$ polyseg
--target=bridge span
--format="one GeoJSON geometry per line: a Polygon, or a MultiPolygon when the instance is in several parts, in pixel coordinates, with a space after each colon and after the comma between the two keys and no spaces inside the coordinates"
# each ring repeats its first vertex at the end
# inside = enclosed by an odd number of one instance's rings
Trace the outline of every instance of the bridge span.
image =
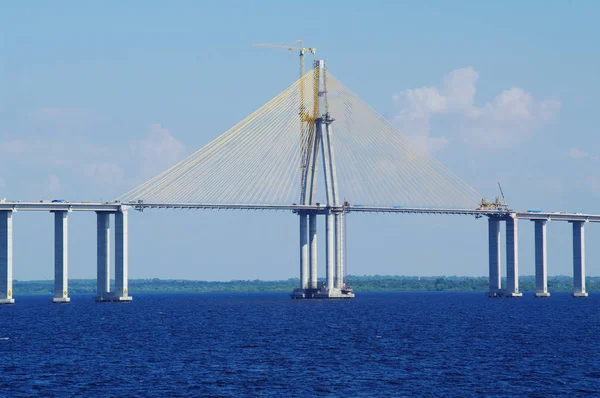
{"type": "MultiPolygon", "coordinates": [[[[128,301],[132,299],[128,291],[128,210],[171,209],[289,211],[310,217],[325,216],[329,214],[380,213],[436,215],[465,215],[477,218],[487,217],[489,233],[489,296],[494,297],[517,297],[523,295],[519,290],[518,254],[518,220],[525,220],[535,222],[535,253],[536,297],[548,297],[547,274],[546,225],[548,221],[561,221],[573,224],[573,257],[574,297],[587,297],[585,286],[585,252],[584,223],[600,223],[600,215],[592,214],[553,212],[532,212],[496,210],[429,208],[390,206],[365,206],[346,203],[335,208],[324,205],[268,205],[183,203],[107,202],[56,202],[44,201],[38,202],[4,201],[0,203],[0,303],[14,303],[14,293],[12,287],[12,272],[13,268],[12,253],[12,229],[14,214],[20,212],[50,212],[54,214],[54,303],[69,303],[68,286],[68,216],[71,212],[95,212],[97,216],[97,301],[128,301]],[[500,222],[506,223],[506,287],[501,286],[500,222]],[[110,250],[111,216],[114,216],[115,256],[115,289],[110,291],[110,250]]],[[[342,280],[343,264],[338,262],[341,266],[329,263],[327,277],[332,279],[332,285],[342,280]]],[[[318,285],[316,278],[316,266],[313,272],[302,274],[309,284],[318,285]]]]}
{"type": "Polygon", "coordinates": [[[203,147],[178,163],[109,203],[69,203],[62,201],[22,202],[0,201],[0,303],[14,303],[12,284],[12,232],[13,214],[23,211],[42,211],[54,213],[55,269],[54,302],[68,302],[68,213],[91,210],[97,214],[97,301],[129,301],[128,280],[128,210],[167,209],[292,211],[299,217],[299,264],[300,284],[290,295],[296,299],[328,298],[341,299],[355,297],[344,280],[346,214],[362,213],[429,214],[464,215],[488,219],[489,245],[489,296],[520,297],[518,273],[518,220],[529,220],[535,223],[536,296],[548,297],[546,231],[548,221],[565,221],[573,225],[573,253],[574,297],[585,297],[585,267],[584,224],[600,222],[600,215],[556,212],[551,213],[514,211],[496,201],[493,208],[477,209],[483,196],[421,148],[326,70],[324,61],[316,60],[312,69],[280,94],[203,147]],[[325,220],[326,283],[317,282],[317,216],[325,220]],[[506,231],[506,287],[501,285],[500,226],[504,222],[506,231]],[[114,217],[115,290],[110,290],[110,265],[111,217],[114,217]],[[316,197],[326,198],[320,204],[316,197]],[[317,176],[322,171],[322,182],[317,176]]]}
{"type": "Polygon", "coordinates": [[[128,296],[128,226],[127,211],[128,207],[119,203],[100,203],[82,202],[68,203],[63,201],[15,202],[3,200],[0,204],[0,304],[7,304],[14,303],[13,284],[13,264],[12,251],[13,237],[12,233],[13,221],[13,214],[25,211],[40,211],[54,213],[54,292],[53,303],[66,303],[70,301],[68,286],[68,213],[73,212],[93,211],[97,213],[97,295],[95,299],[99,301],[130,301],[132,297],[128,296]],[[110,291],[110,218],[114,215],[115,235],[115,291],[110,291]]]}

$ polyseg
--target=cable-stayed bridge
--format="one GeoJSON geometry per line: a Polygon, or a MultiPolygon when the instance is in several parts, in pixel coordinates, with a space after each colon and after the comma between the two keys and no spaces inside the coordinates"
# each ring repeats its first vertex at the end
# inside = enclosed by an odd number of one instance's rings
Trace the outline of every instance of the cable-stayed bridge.
{"type": "Polygon", "coordinates": [[[600,222],[600,215],[528,212],[513,211],[499,204],[479,203],[483,196],[451,172],[427,152],[419,147],[326,70],[324,61],[316,61],[314,68],[269,102],[190,156],[110,203],[22,202],[0,202],[0,303],[14,303],[12,288],[12,216],[15,211],[52,211],[55,215],[55,302],[68,302],[68,213],[74,211],[95,211],[97,215],[97,301],[129,301],[128,280],[127,209],[213,209],[294,211],[299,218],[300,285],[292,294],[292,298],[351,298],[355,295],[344,282],[344,242],[346,214],[366,212],[472,215],[478,217],[488,216],[490,296],[520,296],[518,277],[518,218],[535,221],[536,269],[536,296],[547,297],[546,221],[551,220],[569,221],[573,224],[574,296],[585,296],[585,264],[583,227],[585,222],[600,222]],[[326,283],[317,282],[317,216],[325,218],[326,283]],[[500,224],[506,222],[506,286],[501,286],[500,224]],[[110,217],[114,213],[115,289],[110,288],[110,217]]]}
{"type": "Polygon", "coordinates": [[[161,203],[206,203],[223,205],[283,205],[316,203],[319,189],[323,191],[328,205],[337,206],[327,194],[337,195],[338,200],[358,204],[377,206],[395,206],[475,209],[482,196],[427,153],[415,148],[409,139],[323,68],[315,68],[279,95],[217,138],[184,160],[119,198],[122,201],[138,201],[161,203]],[[336,178],[332,187],[325,185],[330,177],[316,181],[305,201],[302,196],[318,168],[336,178]]]}

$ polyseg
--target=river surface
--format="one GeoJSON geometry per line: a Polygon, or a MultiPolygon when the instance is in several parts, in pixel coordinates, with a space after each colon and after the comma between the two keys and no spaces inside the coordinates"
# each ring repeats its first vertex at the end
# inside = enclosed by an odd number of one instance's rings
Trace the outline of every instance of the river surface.
{"type": "Polygon", "coordinates": [[[135,294],[132,303],[94,303],[89,295],[74,295],[70,304],[52,304],[49,296],[17,296],[15,305],[0,306],[0,396],[276,396],[280,397],[339,396],[351,397],[366,396],[600,396],[600,294],[592,294],[586,299],[576,299],[565,293],[555,293],[548,299],[534,299],[530,293],[519,299],[489,299],[482,293],[428,292],[358,293],[356,299],[347,301],[294,301],[282,293],[190,294],[135,294]]]}

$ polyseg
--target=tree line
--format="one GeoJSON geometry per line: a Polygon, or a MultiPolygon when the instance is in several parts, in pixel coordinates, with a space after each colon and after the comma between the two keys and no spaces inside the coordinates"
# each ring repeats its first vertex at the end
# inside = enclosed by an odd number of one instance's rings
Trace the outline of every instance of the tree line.
{"type": "MultiPolygon", "coordinates": [[[[345,282],[356,291],[488,291],[488,277],[459,277],[455,276],[423,277],[376,275],[367,276],[348,275],[345,282]]],[[[133,293],[138,292],[271,292],[290,292],[299,285],[299,278],[275,281],[251,280],[236,280],[224,282],[185,280],[155,279],[133,279],[129,281],[129,291],[133,293]]],[[[53,294],[53,281],[49,280],[41,281],[22,281],[14,280],[13,285],[14,294],[53,294]]],[[[75,279],[69,281],[70,294],[96,293],[96,279],[75,279]]],[[[573,287],[573,281],[571,277],[565,276],[554,276],[548,278],[548,291],[571,291],[573,287]]],[[[521,276],[520,281],[520,292],[535,291],[535,276],[521,276]]],[[[600,291],[600,277],[586,277],[586,283],[587,291],[600,291]]]]}

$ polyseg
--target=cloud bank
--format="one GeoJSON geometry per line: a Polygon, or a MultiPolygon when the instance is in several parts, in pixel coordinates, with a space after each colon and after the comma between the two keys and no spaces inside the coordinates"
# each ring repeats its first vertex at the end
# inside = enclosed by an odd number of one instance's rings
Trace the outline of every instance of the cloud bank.
{"type": "Polygon", "coordinates": [[[574,159],[583,159],[588,157],[588,153],[580,149],[576,148],[570,148],[568,152],[567,151],[567,156],[568,156],[574,159]]]}
{"type": "Polygon", "coordinates": [[[131,142],[130,147],[132,154],[137,157],[142,159],[144,174],[154,174],[163,170],[181,160],[185,153],[185,145],[173,137],[170,131],[159,124],[152,124],[149,133],[145,139],[131,142]]]}
{"type": "Polygon", "coordinates": [[[425,150],[434,151],[444,147],[453,140],[459,140],[474,147],[489,149],[503,149],[515,146],[532,136],[535,130],[540,128],[555,120],[561,105],[557,99],[536,100],[533,95],[518,87],[513,87],[498,94],[492,101],[481,106],[475,105],[476,85],[480,73],[470,67],[453,70],[443,78],[440,87],[425,87],[404,90],[392,96],[395,110],[393,121],[400,129],[413,139],[418,146],[425,150]],[[437,127],[433,132],[432,126],[434,122],[437,127]]]}
{"type": "MultiPolygon", "coordinates": [[[[174,137],[170,131],[159,124],[152,124],[143,139],[131,140],[123,146],[119,141],[106,140],[102,143],[93,143],[83,135],[70,135],[66,138],[49,133],[56,131],[50,126],[39,134],[26,137],[5,138],[0,136],[0,166],[6,171],[0,179],[0,188],[6,188],[8,184],[5,179],[9,177],[16,164],[27,182],[27,189],[36,193],[53,196],[62,195],[66,191],[85,191],[84,187],[95,191],[123,193],[182,159],[186,153],[185,145],[174,137]]],[[[19,196],[23,194],[24,187],[11,186],[12,190],[6,194],[19,196]]],[[[55,115],[63,115],[62,111],[48,112],[44,110],[36,113],[55,115]]]]}

